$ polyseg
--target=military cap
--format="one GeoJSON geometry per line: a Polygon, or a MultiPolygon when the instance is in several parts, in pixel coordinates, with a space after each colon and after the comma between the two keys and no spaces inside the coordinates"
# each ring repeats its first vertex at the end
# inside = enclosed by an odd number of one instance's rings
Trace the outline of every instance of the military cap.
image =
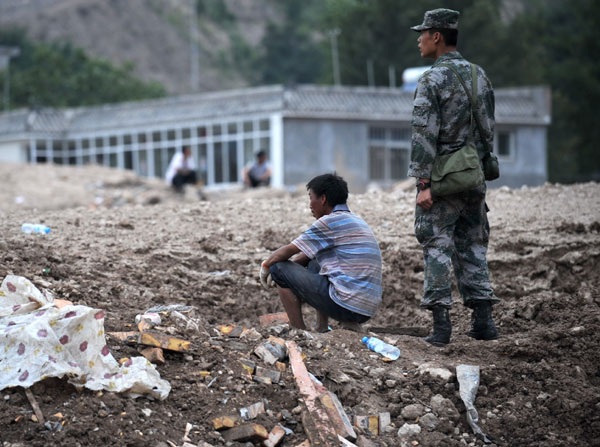
{"type": "Polygon", "coordinates": [[[442,8],[433,10],[425,12],[423,24],[411,27],[412,30],[419,32],[425,30],[434,28],[443,29],[458,29],[458,17],[460,13],[458,11],[442,8]]]}

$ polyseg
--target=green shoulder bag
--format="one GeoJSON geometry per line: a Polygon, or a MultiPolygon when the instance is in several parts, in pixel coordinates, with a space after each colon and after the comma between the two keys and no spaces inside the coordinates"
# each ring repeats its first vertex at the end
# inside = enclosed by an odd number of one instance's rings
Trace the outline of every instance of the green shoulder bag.
{"type": "MultiPolygon", "coordinates": [[[[446,64],[439,65],[450,68],[458,77],[469,98],[471,109],[471,119],[467,141],[465,145],[454,152],[436,157],[434,161],[431,176],[431,190],[433,196],[443,196],[453,194],[470,190],[484,183],[484,174],[482,170],[477,149],[472,139],[474,109],[474,105],[470,95],[462,78],[453,66],[446,64]]],[[[477,80],[476,67],[471,63],[473,78],[472,84],[473,92],[473,97],[476,98],[477,80]]]]}

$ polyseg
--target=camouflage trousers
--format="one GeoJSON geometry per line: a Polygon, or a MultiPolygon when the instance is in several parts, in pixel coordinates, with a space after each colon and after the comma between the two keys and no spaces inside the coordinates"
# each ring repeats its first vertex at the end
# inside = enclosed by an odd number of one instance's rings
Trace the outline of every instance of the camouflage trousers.
{"type": "Polygon", "coordinates": [[[448,307],[452,306],[451,286],[453,269],[457,282],[458,288],[464,304],[470,308],[475,300],[491,301],[493,303],[501,301],[493,295],[490,282],[486,257],[489,237],[489,225],[487,217],[487,207],[485,201],[485,184],[477,189],[434,199],[433,205],[429,211],[417,206],[415,214],[415,234],[423,249],[425,270],[424,291],[421,307],[428,308],[438,305],[448,307]]]}

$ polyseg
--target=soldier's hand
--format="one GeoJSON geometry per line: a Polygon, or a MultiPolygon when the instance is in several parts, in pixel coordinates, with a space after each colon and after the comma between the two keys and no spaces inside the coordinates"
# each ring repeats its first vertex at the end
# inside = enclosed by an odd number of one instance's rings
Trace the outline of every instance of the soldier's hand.
{"type": "Polygon", "coordinates": [[[426,210],[428,210],[432,207],[433,203],[433,201],[431,193],[431,188],[429,188],[419,192],[417,196],[417,205],[421,207],[426,210]]]}

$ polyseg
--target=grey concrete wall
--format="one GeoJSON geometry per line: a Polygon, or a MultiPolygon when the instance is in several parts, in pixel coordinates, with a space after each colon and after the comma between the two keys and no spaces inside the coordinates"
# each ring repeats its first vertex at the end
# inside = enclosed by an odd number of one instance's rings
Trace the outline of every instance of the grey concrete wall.
{"type": "Polygon", "coordinates": [[[4,142],[0,143],[0,162],[7,162],[22,163],[27,162],[27,149],[26,142],[20,141],[13,142],[4,142]]]}
{"type": "Polygon", "coordinates": [[[290,119],[284,118],[283,153],[284,176],[283,180],[286,185],[306,184],[312,177],[323,173],[335,171],[347,181],[351,192],[357,193],[365,191],[368,182],[367,135],[368,126],[365,122],[357,121],[290,119]]]}
{"type": "Polygon", "coordinates": [[[513,127],[514,134],[514,140],[513,155],[509,158],[500,158],[500,171],[501,175],[499,179],[488,183],[489,188],[501,187],[505,185],[513,188],[517,188],[524,185],[533,186],[544,184],[547,180],[547,128],[540,126],[528,126],[524,127],[513,127]]]}

